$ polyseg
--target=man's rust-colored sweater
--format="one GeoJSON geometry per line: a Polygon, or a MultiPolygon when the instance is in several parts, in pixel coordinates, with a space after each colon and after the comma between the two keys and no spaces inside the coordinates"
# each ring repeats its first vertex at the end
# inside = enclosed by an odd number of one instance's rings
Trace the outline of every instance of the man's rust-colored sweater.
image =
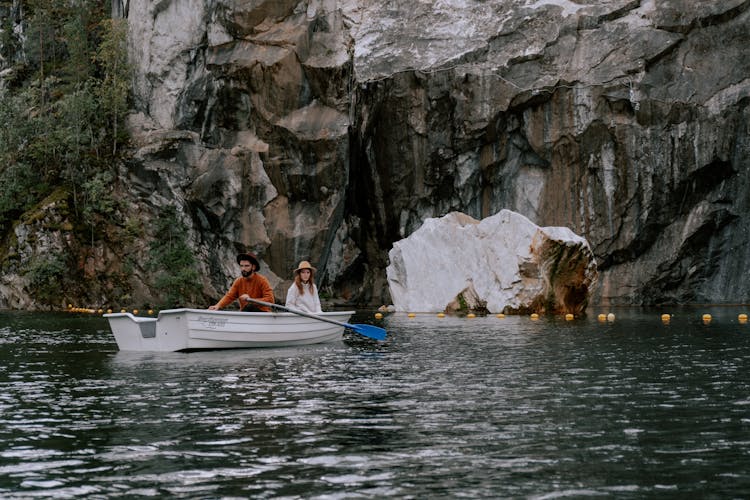
{"type": "MultiPolygon", "coordinates": [[[[274,304],[274,294],[269,282],[265,277],[254,272],[249,278],[241,277],[236,279],[229,290],[217,304],[217,308],[221,309],[235,300],[239,300],[240,310],[250,302],[238,298],[242,295],[246,294],[253,298],[274,304]]],[[[269,312],[270,308],[263,306],[257,306],[263,311],[269,312]]]]}

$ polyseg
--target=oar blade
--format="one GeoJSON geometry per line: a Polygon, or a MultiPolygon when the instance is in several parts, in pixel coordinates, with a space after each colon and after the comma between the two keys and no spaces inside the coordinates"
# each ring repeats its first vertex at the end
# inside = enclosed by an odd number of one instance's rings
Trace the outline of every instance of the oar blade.
{"type": "Polygon", "coordinates": [[[386,340],[387,333],[385,329],[373,325],[365,324],[346,324],[346,327],[359,334],[363,336],[377,340],[386,340]]]}

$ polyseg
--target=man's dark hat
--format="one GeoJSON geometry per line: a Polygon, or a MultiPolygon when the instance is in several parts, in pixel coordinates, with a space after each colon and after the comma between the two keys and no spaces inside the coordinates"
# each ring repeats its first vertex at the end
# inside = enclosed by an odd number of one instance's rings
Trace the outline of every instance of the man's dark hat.
{"type": "Polygon", "coordinates": [[[242,260],[248,260],[253,263],[255,267],[255,271],[258,271],[260,269],[260,265],[258,260],[254,254],[250,253],[241,253],[237,255],[237,261],[238,265],[242,260]]]}

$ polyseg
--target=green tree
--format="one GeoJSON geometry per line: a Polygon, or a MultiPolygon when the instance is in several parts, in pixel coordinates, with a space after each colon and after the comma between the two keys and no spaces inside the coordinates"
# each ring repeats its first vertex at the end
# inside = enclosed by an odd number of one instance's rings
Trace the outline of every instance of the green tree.
{"type": "Polygon", "coordinates": [[[28,116],[27,117],[30,106],[29,99],[29,92],[13,93],[9,90],[4,90],[0,89],[0,121],[3,125],[0,129],[0,169],[4,165],[9,165],[15,163],[18,159],[19,152],[22,148],[27,136],[28,116]]]}
{"type": "MultiPolygon", "coordinates": [[[[121,213],[112,193],[116,182],[115,171],[127,139],[124,118],[126,114],[130,79],[126,51],[126,21],[103,19],[107,3],[99,0],[21,0],[24,14],[24,37],[22,46],[12,30],[14,20],[2,19],[0,38],[4,59],[15,62],[16,76],[11,84],[0,89],[0,227],[0,235],[6,236],[13,224],[31,210],[39,210],[39,203],[55,190],[64,198],[65,206],[72,209],[70,224],[66,224],[82,242],[87,228],[93,246],[97,228],[103,227],[102,221],[115,219],[121,213]],[[25,58],[16,57],[22,48],[25,58]]],[[[53,271],[57,285],[76,282],[76,269],[40,260],[27,268],[30,280],[43,286],[45,269],[53,271]]],[[[182,273],[178,285],[183,287],[193,277],[182,273]]],[[[46,283],[45,291],[56,284],[46,283]]],[[[45,214],[35,212],[34,217],[45,214]]]]}
{"type": "Polygon", "coordinates": [[[44,120],[38,112],[38,92],[31,88],[18,93],[12,93],[8,90],[0,91],[0,123],[4,123],[0,130],[0,228],[8,230],[12,221],[49,192],[48,178],[40,168],[34,156],[34,150],[31,146],[44,128],[44,120]]]}
{"type": "Polygon", "coordinates": [[[201,286],[200,278],[193,252],[188,245],[186,239],[187,229],[178,216],[175,207],[168,207],[163,210],[156,221],[155,230],[157,238],[152,241],[149,248],[149,262],[146,268],[154,273],[154,284],[164,305],[171,307],[193,302],[200,296],[201,286]]]}
{"type": "Polygon", "coordinates": [[[38,71],[36,79],[41,91],[40,111],[45,112],[53,91],[50,84],[49,76],[54,74],[65,58],[65,46],[63,40],[62,27],[67,19],[71,4],[54,0],[25,0],[24,4],[27,10],[27,21],[25,33],[26,41],[24,48],[25,55],[32,66],[38,71]]]}
{"type": "Polygon", "coordinates": [[[33,295],[39,301],[48,305],[53,306],[60,304],[67,286],[68,281],[66,277],[70,266],[61,255],[54,253],[41,255],[35,258],[28,267],[27,272],[29,279],[30,285],[33,289],[33,295]]]}
{"type": "Polygon", "coordinates": [[[127,22],[123,19],[107,19],[101,22],[102,32],[102,40],[95,55],[95,59],[102,69],[103,74],[99,90],[99,98],[102,111],[111,128],[112,146],[112,156],[117,154],[120,127],[127,107],[128,92],[130,87],[130,71],[128,63],[126,46],[127,38],[127,22]]]}
{"type": "Polygon", "coordinates": [[[85,83],[89,77],[92,69],[92,55],[89,44],[89,39],[86,22],[87,18],[86,9],[80,9],[64,24],[64,33],[69,60],[66,66],[70,71],[75,88],[85,83]]]}
{"type": "MultiPolygon", "coordinates": [[[[29,9],[31,35],[28,41],[31,64],[38,67],[37,77],[21,90],[0,90],[0,146],[0,174],[11,165],[20,164],[34,172],[41,182],[41,187],[64,183],[73,196],[72,205],[77,213],[110,215],[111,196],[102,198],[101,179],[112,175],[112,166],[117,160],[118,145],[124,141],[121,124],[125,115],[128,94],[127,61],[125,38],[127,28],[124,20],[101,20],[102,6],[89,0],[72,0],[64,2],[53,0],[30,0],[25,4],[29,9]],[[56,61],[61,63],[44,65],[56,61]]],[[[15,200],[24,205],[12,189],[5,199],[5,216],[16,212],[10,205],[15,200]]],[[[4,175],[5,185],[22,185],[11,180],[18,177],[18,168],[4,175]]],[[[37,201],[47,194],[44,190],[36,189],[37,201]]]]}
{"type": "Polygon", "coordinates": [[[38,186],[38,178],[28,166],[22,163],[15,163],[0,171],[0,227],[6,230],[9,229],[10,223],[17,218],[25,211],[32,207],[37,198],[36,193],[38,186]]]}
{"type": "Polygon", "coordinates": [[[99,139],[96,132],[99,124],[98,112],[99,104],[91,84],[88,82],[79,86],[77,90],[64,96],[57,104],[57,115],[59,119],[58,132],[61,136],[61,140],[66,146],[62,162],[64,166],[61,173],[63,180],[70,185],[74,198],[74,206],[78,213],[79,199],[82,195],[80,188],[99,168],[98,161],[99,139]]]}
{"type": "Polygon", "coordinates": [[[13,16],[9,15],[0,21],[0,57],[1,57],[10,63],[12,63],[16,60],[18,52],[21,47],[21,43],[14,29],[14,21],[13,16]]]}

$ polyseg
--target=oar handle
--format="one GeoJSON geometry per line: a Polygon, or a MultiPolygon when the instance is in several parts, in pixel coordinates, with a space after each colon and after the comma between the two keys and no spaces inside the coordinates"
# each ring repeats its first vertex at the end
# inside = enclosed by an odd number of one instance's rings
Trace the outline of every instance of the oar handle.
{"type": "Polygon", "coordinates": [[[248,298],[248,301],[256,304],[268,307],[283,310],[295,314],[313,319],[315,319],[337,325],[347,328],[353,328],[353,325],[322,317],[294,309],[289,308],[274,303],[270,303],[256,299],[248,298]]]}
{"type": "Polygon", "coordinates": [[[385,340],[387,333],[383,328],[371,325],[361,325],[345,323],[304,312],[279,305],[255,299],[249,298],[248,301],[259,305],[282,310],[295,314],[341,326],[349,329],[363,336],[378,340],[385,340]]]}

